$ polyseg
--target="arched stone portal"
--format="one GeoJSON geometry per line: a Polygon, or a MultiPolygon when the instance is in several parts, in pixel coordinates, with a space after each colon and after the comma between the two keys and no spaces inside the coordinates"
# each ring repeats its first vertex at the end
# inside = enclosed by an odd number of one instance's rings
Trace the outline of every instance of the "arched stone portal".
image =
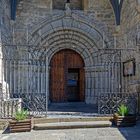
{"type": "Polygon", "coordinates": [[[97,67],[92,67],[95,65],[100,62],[100,57],[98,57],[98,53],[97,53],[103,46],[103,44],[104,44],[106,48],[108,44],[103,43],[105,41],[98,27],[96,27],[97,24],[92,25],[86,17],[84,18],[79,16],[74,13],[69,15],[70,14],[64,13],[66,14],[62,15],[55,16],[48,21],[49,20],[44,20],[39,24],[32,27],[30,32],[29,35],[29,44],[34,47],[30,49],[33,51],[32,56],[36,59],[43,60],[41,59],[47,60],[47,66],[46,68],[48,72],[48,74],[46,74],[47,80],[46,78],[47,99],[50,100],[51,96],[51,90],[50,85],[49,85],[51,80],[49,74],[51,70],[49,66],[54,55],[58,52],[65,49],[69,49],[74,51],[79,54],[82,58],[84,62],[85,80],[85,102],[90,104],[96,104],[98,99],[94,96],[96,92],[93,91],[95,78],[93,78],[96,72],[97,67]]]}
{"type": "Polygon", "coordinates": [[[84,62],[80,55],[76,52],[72,50],[68,49],[64,49],[56,53],[52,58],[50,64],[50,101],[53,102],[69,102],[80,101],[84,101],[85,97],[84,98],[85,91],[84,86],[85,80],[84,82],[85,77],[84,68],[84,62]]]}

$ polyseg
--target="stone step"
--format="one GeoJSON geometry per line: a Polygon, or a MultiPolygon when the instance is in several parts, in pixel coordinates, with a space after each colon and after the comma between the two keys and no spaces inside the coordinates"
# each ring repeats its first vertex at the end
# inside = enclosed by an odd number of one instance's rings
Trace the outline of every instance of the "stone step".
{"type": "Polygon", "coordinates": [[[33,117],[32,122],[35,126],[35,124],[47,123],[51,123],[64,122],[86,122],[91,121],[89,122],[94,121],[112,121],[113,117],[109,116],[111,117],[91,117],[87,118],[89,117],[79,118],[34,118],[33,117]]]}
{"type": "Polygon", "coordinates": [[[107,127],[111,127],[112,125],[113,124],[109,121],[90,121],[86,122],[63,122],[51,123],[35,124],[33,128],[35,130],[46,130],[61,129],[71,129],[86,128],[96,128],[107,127]]]}

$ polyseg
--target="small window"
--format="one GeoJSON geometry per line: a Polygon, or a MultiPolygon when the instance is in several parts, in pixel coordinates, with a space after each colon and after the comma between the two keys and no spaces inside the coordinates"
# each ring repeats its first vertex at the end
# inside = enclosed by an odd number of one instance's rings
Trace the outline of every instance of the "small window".
{"type": "Polygon", "coordinates": [[[70,4],[70,8],[73,10],[82,10],[83,8],[82,4],[82,0],[53,0],[53,9],[65,10],[65,5],[68,1],[70,4]]]}
{"type": "Polygon", "coordinates": [[[55,9],[64,10],[65,8],[65,0],[53,0],[53,9],[55,9]]]}

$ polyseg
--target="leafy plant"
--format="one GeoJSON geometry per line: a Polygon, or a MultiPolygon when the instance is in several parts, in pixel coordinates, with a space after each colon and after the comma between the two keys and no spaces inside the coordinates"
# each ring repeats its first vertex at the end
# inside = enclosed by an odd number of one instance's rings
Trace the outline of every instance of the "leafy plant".
{"type": "Polygon", "coordinates": [[[28,117],[28,111],[23,109],[20,110],[22,111],[17,111],[15,115],[15,118],[17,121],[24,120],[28,117]]]}
{"type": "Polygon", "coordinates": [[[121,116],[127,116],[129,112],[129,110],[127,106],[123,104],[119,106],[121,107],[118,108],[118,114],[121,116]]]}

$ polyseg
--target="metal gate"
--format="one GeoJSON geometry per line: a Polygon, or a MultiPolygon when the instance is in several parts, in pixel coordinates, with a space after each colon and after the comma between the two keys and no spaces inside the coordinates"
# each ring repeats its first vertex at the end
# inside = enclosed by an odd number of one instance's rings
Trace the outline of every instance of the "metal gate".
{"type": "MultiPolygon", "coordinates": [[[[21,108],[28,109],[31,115],[40,116],[47,115],[49,98],[49,67],[47,55],[43,58],[39,55],[41,50],[36,50],[31,47],[20,47],[14,46],[10,48],[8,46],[4,48],[4,53],[3,57],[1,61],[3,66],[1,73],[3,75],[2,80],[1,90],[2,94],[1,101],[1,111],[3,115],[0,117],[12,117],[17,108],[21,108]],[[20,99],[22,100],[20,103],[20,99]]],[[[90,69],[86,71],[85,82],[86,82],[85,89],[85,98],[90,99],[94,98],[93,103],[98,104],[98,114],[111,114],[115,112],[117,107],[122,103],[129,104],[130,110],[137,109],[132,113],[137,113],[139,109],[138,103],[139,97],[138,92],[130,88],[136,84],[134,83],[140,79],[139,70],[139,54],[134,50],[103,49],[93,53],[92,58],[94,62],[93,66],[85,69],[90,69]]]]}
{"type": "Polygon", "coordinates": [[[48,63],[47,58],[43,59],[39,60],[41,59],[36,58],[36,53],[31,52],[28,48],[24,48],[26,47],[20,49],[15,46],[10,50],[6,49],[6,47],[4,48],[6,53],[3,57],[2,59],[2,63],[3,67],[2,72],[3,77],[2,84],[3,88],[2,89],[3,97],[0,98],[7,101],[7,103],[4,102],[1,106],[2,109],[4,105],[5,107],[10,109],[5,109],[2,112],[2,117],[12,117],[15,111],[21,108],[27,109],[30,113],[30,115],[32,115],[36,116],[41,115],[41,116],[46,115],[47,111],[48,100],[47,96],[48,92],[48,63]],[[18,99],[22,101],[21,102],[17,101],[15,104],[11,103],[18,99]],[[9,58],[7,58],[7,53],[10,52],[11,56],[9,55],[8,54],[9,58]],[[12,50],[14,52],[11,54],[12,50]],[[4,111],[5,110],[9,111],[8,112],[4,111]]]}

